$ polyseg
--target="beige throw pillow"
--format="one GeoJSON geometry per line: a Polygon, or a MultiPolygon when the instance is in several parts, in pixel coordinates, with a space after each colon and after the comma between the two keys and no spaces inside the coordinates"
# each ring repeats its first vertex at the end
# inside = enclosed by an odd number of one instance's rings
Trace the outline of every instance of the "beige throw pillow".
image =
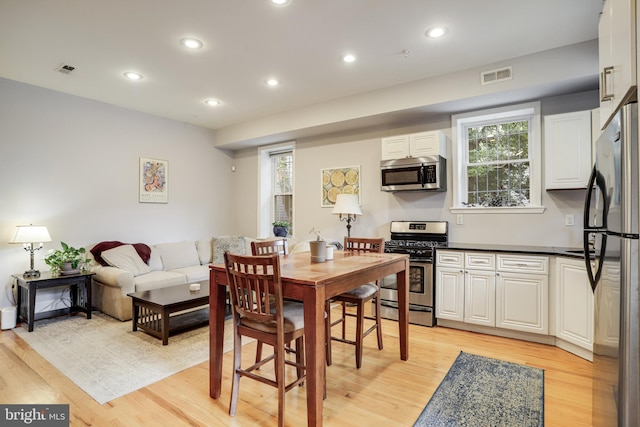
{"type": "Polygon", "coordinates": [[[111,266],[116,267],[132,273],[135,276],[151,272],[149,267],[140,257],[135,249],[132,245],[122,245],[102,252],[101,257],[111,266]]]}

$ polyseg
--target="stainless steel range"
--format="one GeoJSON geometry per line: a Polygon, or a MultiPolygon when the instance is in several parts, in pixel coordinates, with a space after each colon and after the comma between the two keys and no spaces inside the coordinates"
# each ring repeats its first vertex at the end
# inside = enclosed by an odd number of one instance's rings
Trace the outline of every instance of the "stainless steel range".
{"type": "MultiPolygon", "coordinates": [[[[448,221],[392,221],[391,226],[391,239],[385,242],[384,252],[409,254],[410,263],[409,282],[409,322],[426,326],[435,326],[433,255],[433,248],[437,246],[448,246],[448,221]]],[[[397,287],[395,274],[383,278],[380,292],[382,309],[380,314],[386,318],[397,320],[398,316],[397,287]]]]}

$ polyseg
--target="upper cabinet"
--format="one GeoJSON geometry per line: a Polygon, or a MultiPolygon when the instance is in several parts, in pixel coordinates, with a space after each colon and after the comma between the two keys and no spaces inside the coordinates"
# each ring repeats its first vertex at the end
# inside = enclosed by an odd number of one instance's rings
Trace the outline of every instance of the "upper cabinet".
{"type": "Polygon", "coordinates": [[[382,139],[382,160],[387,160],[411,157],[441,156],[446,158],[446,136],[440,131],[431,131],[425,132],[395,136],[382,139]]]}
{"type": "Polygon", "coordinates": [[[636,84],[636,0],[606,0],[600,19],[599,28],[600,108],[600,124],[602,128],[606,126],[613,114],[631,93],[636,84]]]}
{"type": "Polygon", "coordinates": [[[583,189],[587,187],[592,164],[591,110],[563,114],[544,116],[545,137],[544,141],[545,157],[545,186],[546,190],[565,189],[583,189]]]}

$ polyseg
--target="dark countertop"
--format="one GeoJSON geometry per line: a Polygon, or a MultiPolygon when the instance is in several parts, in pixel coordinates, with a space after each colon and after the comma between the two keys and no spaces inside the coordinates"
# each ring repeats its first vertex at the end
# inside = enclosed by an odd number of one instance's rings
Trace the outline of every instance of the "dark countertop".
{"type": "Polygon", "coordinates": [[[584,259],[583,248],[557,247],[537,246],[515,245],[485,244],[476,244],[449,242],[447,247],[437,247],[436,250],[441,249],[455,250],[497,252],[534,254],[543,255],[558,255],[567,256],[580,259],[584,259]]]}

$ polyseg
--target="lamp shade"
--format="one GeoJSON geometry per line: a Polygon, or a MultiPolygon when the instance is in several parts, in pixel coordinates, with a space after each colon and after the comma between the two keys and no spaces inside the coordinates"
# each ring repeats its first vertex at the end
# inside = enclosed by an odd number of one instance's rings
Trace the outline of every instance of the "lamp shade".
{"type": "Polygon", "coordinates": [[[355,215],[363,215],[359,205],[359,200],[358,195],[354,194],[339,194],[337,197],[336,202],[333,209],[332,214],[355,215]]]}
{"type": "Polygon", "coordinates": [[[32,225],[22,225],[17,227],[13,239],[9,243],[36,243],[50,242],[51,238],[48,231],[46,226],[32,225]]]}

